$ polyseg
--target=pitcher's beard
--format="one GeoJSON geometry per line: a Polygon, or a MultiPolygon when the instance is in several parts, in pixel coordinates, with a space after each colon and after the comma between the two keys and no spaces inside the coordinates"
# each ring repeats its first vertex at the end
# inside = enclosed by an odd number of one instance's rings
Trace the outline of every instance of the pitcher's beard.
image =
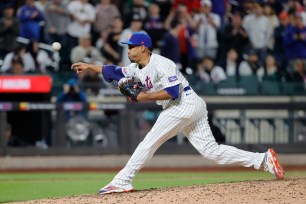
{"type": "Polygon", "coordinates": [[[129,57],[129,60],[132,62],[130,63],[134,63],[136,62],[129,57]]]}

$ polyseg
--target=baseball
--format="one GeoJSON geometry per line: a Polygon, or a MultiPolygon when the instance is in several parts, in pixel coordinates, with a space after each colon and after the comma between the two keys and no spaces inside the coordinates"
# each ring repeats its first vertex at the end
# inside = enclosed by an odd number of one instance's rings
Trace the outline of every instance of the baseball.
{"type": "Polygon", "coordinates": [[[54,42],[53,44],[52,42],[52,47],[55,51],[59,51],[61,48],[61,44],[58,42],[54,42]]]}

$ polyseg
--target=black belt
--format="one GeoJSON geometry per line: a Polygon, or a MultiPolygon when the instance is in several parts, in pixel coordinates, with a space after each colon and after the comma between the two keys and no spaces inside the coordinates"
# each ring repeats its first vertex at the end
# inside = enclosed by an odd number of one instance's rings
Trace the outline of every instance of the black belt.
{"type": "Polygon", "coordinates": [[[191,87],[190,86],[186,86],[184,89],[184,91],[192,90],[191,89],[191,87]]]}

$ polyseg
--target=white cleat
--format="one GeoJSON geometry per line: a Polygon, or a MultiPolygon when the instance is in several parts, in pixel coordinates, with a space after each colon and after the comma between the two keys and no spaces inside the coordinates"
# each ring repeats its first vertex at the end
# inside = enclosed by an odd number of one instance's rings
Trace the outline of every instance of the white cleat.
{"type": "Polygon", "coordinates": [[[133,190],[133,188],[127,189],[125,189],[117,187],[110,185],[108,185],[104,187],[99,190],[99,194],[101,195],[115,193],[119,193],[132,192],[133,190]]]}
{"type": "Polygon", "coordinates": [[[278,160],[277,155],[274,150],[275,149],[271,148],[266,152],[265,157],[263,163],[263,168],[266,172],[270,172],[272,174],[277,178],[275,179],[284,179],[284,173],[283,168],[280,164],[278,160]]]}

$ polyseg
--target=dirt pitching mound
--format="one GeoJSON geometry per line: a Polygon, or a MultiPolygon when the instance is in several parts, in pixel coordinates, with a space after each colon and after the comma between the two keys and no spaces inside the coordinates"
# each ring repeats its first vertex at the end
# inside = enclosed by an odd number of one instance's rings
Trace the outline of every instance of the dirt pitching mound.
{"type": "Polygon", "coordinates": [[[97,195],[91,195],[73,196],[61,198],[47,199],[24,202],[21,203],[34,204],[59,204],[86,203],[91,204],[95,203],[116,204],[145,204],[149,203],[164,204],[191,203],[189,204],[218,203],[230,204],[245,203],[285,203],[306,204],[306,178],[294,178],[294,179],[259,181],[253,181],[217,184],[199,185],[184,187],[177,187],[142,190],[129,193],[113,194],[101,196],[97,195]]]}

